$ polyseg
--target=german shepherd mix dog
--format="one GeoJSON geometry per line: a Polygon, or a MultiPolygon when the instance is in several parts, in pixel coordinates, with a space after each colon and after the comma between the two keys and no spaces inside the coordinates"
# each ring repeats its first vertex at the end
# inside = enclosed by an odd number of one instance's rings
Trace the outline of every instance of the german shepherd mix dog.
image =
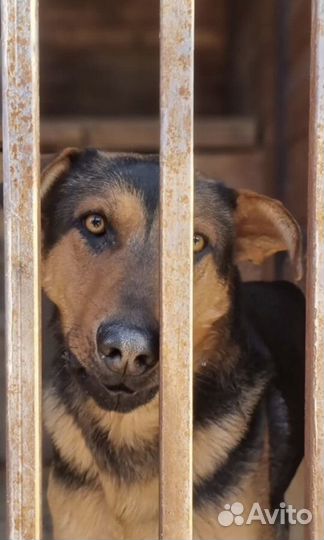
{"type": "MultiPolygon", "coordinates": [[[[48,497],[56,539],[158,539],[159,425],[159,163],[157,156],[109,154],[95,150],[67,149],[44,170],[42,182],[43,254],[43,287],[56,308],[60,348],[46,395],[46,424],[55,450],[49,482],[48,497]]],[[[244,505],[243,520],[255,501],[270,512],[278,507],[303,455],[304,300],[301,292],[289,282],[241,283],[236,261],[247,260],[259,263],[277,252],[287,251],[298,275],[301,271],[301,239],[298,224],[280,202],[248,191],[235,191],[211,180],[197,178],[195,186],[194,287],[194,539],[273,539],[278,535],[279,525],[266,525],[256,520],[244,525],[222,526],[217,517],[224,507],[237,501],[244,505]]]]}

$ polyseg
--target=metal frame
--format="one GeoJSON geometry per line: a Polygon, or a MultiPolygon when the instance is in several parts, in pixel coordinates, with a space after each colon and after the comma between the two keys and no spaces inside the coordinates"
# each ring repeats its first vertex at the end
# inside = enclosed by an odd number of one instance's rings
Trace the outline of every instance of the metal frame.
{"type": "MultiPolygon", "coordinates": [[[[4,182],[6,317],[7,414],[7,487],[8,537],[12,540],[41,539],[41,411],[40,356],[39,208],[38,4],[36,0],[2,0],[2,47],[4,182]]],[[[194,0],[161,0],[161,305],[162,321],[161,344],[161,418],[160,537],[169,539],[192,538],[192,271],[193,175],[193,70],[194,0]],[[178,359],[174,363],[174,350],[178,359]]],[[[307,375],[306,424],[307,506],[314,513],[308,536],[314,539],[324,539],[324,219],[324,0],[312,0],[310,151],[307,306],[307,375]]]]}
{"type": "Polygon", "coordinates": [[[306,387],[306,507],[312,510],[313,516],[312,522],[309,526],[309,538],[316,540],[324,539],[324,401],[324,0],[312,0],[311,70],[310,91],[310,119],[308,205],[308,261],[307,284],[307,325],[306,332],[307,354],[306,387]]]}
{"type": "Polygon", "coordinates": [[[7,392],[7,508],[8,536],[9,540],[41,539],[41,397],[40,370],[41,363],[40,344],[39,224],[39,132],[38,65],[38,6],[36,0],[2,0],[1,8],[2,24],[2,48],[4,187],[5,260],[6,340],[7,392]]]}
{"type": "Polygon", "coordinates": [[[161,171],[161,314],[160,413],[160,537],[170,539],[192,539],[192,317],[193,239],[193,78],[194,0],[161,0],[161,59],[160,100],[161,134],[160,149],[161,171]]]}

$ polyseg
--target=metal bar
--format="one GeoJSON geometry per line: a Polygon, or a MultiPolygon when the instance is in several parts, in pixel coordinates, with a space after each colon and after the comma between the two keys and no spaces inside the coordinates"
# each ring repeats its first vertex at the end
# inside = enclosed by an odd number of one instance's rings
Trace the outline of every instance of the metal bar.
{"type": "Polygon", "coordinates": [[[324,540],[324,534],[324,373],[324,0],[312,0],[312,7],[310,106],[309,178],[308,197],[308,260],[307,283],[307,312],[306,345],[307,349],[306,392],[306,506],[313,512],[313,518],[308,531],[308,537],[315,540],[324,540]]]}
{"type": "Polygon", "coordinates": [[[161,142],[160,152],[161,172],[161,323],[160,420],[160,538],[172,539],[192,539],[192,290],[193,272],[192,268],[193,234],[193,54],[194,32],[194,0],[161,0],[160,26],[161,44],[160,90],[161,142]]]}
{"type": "Polygon", "coordinates": [[[39,117],[38,72],[38,6],[36,0],[1,0],[2,29],[2,48],[4,183],[5,256],[6,334],[7,390],[7,499],[8,539],[13,540],[41,539],[41,433],[40,358],[40,295],[39,272],[39,117]]]}

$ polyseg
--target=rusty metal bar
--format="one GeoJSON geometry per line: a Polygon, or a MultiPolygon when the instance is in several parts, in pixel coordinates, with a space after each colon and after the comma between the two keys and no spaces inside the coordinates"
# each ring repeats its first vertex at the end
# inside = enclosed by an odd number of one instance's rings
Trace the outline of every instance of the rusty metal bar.
{"type": "Polygon", "coordinates": [[[161,37],[160,54],[160,98],[161,138],[160,142],[161,178],[161,306],[162,323],[161,330],[160,419],[160,537],[170,540],[192,538],[192,302],[193,202],[193,55],[194,33],[194,0],[160,0],[160,33],[161,37]]]}
{"type": "Polygon", "coordinates": [[[310,104],[309,180],[308,198],[308,260],[307,283],[307,336],[306,345],[307,349],[306,392],[306,506],[313,512],[313,518],[308,531],[308,538],[316,540],[324,540],[324,381],[324,0],[312,0],[312,7],[310,104]]]}
{"type": "Polygon", "coordinates": [[[36,0],[1,0],[2,36],[3,128],[4,172],[4,200],[6,324],[7,408],[7,501],[8,537],[12,540],[41,539],[41,440],[40,351],[40,295],[39,272],[39,126],[38,61],[38,6],[36,0]]]}

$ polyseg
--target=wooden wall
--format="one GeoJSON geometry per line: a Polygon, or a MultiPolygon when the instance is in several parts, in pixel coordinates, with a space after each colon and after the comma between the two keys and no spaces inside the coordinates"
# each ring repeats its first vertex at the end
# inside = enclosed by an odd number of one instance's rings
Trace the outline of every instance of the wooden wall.
{"type": "Polygon", "coordinates": [[[231,74],[229,82],[230,110],[239,113],[255,114],[259,123],[260,144],[264,147],[266,168],[265,172],[267,184],[272,188],[273,194],[284,200],[300,222],[305,233],[307,222],[307,189],[308,143],[309,75],[310,18],[311,2],[307,0],[234,0],[231,3],[231,74]]]}
{"type": "Polygon", "coordinates": [[[263,146],[265,157],[265,174],[269,192],[274,195],[276,182],[276,152],[277,148],[276,139],[278,64],[278,33],[275,4],[275,0],[244,0],[233,0],[231,4],[231,72],[229,83],[230,109],[236,112],[254,115],[257,119],[259,127],[259,144],[263,146]]]}
{"type": "MultiPolygon", "coordinates": [[[[111,115],[158,114],[159,84],[159,2],[155,0],[42,0],[40,4],[41,88],[41,110],[44,115],[111,115]]],[[[198,0],[196,7],[196,113],[218,114],[224,111],[224,95],[228,42],[228,0],[198,0]]]]}

